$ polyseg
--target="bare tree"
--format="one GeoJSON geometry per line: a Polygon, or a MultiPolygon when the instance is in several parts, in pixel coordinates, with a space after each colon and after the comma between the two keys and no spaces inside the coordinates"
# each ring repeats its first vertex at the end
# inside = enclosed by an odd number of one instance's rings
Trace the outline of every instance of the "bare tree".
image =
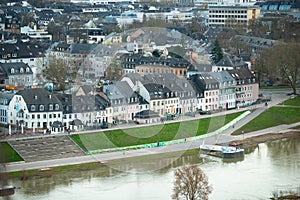
{"type": "Polygon", "coordinates": [[[294,93],[296,94],[296,89],[297,83],[300,79],[300,43],[279,43],[261,53],[260,62],[264,64],[264,68],[261,68],[259,72],[264,73],[271,75],[271,71],[273,76],[275,71],[277,76],[281,77],[282,81],[286,81],[291,87],[294,93]]]}
{"type": "Polygon", "coordinates": [[[69,68],[68,70],[67,63],[63,60],[65,59],[54,57],[56,56],[50,56],[49,58],[49,62],[48,67],[43,70],[43,74],[44,78],[45,78],[53,83],[54,86],[59,90],[64,90],[66,85],[66,81],[68,77],[69,73],[69,68]]]}
{"type": "Polygon", "coordinates": [[[195,200],[204,199],[204,200],[208,199],[208,195],[212,192],[212,187],[209,185],[207,176],[205,174],[200,168],[195,165],[190,165],[192,166],[184,166],[181,168],[177,169],[174,173],[175,179],[172,198],[174,199],[178,199],[195,200]]]}

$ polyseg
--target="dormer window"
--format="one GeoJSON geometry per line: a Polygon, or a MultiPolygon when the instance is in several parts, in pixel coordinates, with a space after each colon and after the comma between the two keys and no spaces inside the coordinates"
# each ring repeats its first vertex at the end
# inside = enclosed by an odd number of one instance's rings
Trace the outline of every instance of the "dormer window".
{"type": "Polygon", "coordinates": [[[15,69],[13,68],[11,68],[11,74],[14,74],[15,73],[15,69]]]}
{"type": "Polygon", "coordinates": [[[55,104],[55,110],[59,110],[59,104],[55,104]]]}
{"type": "Polygon", "coordinates": [[[31,111],[35,111],[35,105],[31,105],[30,109],[31,107],[31,111]]]}
{"type": "Polygon", "coordinates": [[[21,66],[20,71],[20,73],[24,73],[24,70],[21,66]]]}
{"type": "Polygon", "coordinates": [[[53,110],[53,104],[49,104],[49,109],[50,111],[53,110]]]}
{"type": "Polygon", "coordinates": [[[28,67],[26,67],[26,72],[30,72],[30,68],[28,67]]]}
{"type": "Polygon", "coordinates": [[[44,105],[40,105],[39,108],[40,111],[44,111],[44,105]]]}

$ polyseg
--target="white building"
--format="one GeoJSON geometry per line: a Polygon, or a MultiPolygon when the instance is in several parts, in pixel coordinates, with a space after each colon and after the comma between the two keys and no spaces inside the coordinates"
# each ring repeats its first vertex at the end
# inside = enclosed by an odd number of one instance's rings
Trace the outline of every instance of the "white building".
{"type": "Polygon", "coordinates": [[[24,34],[28,36],[33,39],[40,40],[40,41],[43,40],[52,40],[52,35],[50,34],[47,33],[49,32],[42,30],[37,30],[37,28],[35,24],[34,29],[33,29],[28,26],[21,27],[21,34],[24,34]]]}
{"type": "Polygon", "coordinates": [[[61,123],[63,118],[62,106],[60,101],[53,95],[48,91],[44,89],[40,88],[33,89],[26,89],[15,94],[9,104],[8,111],[8,123],[19,128],[30,129],[33,131],[43,131],[47,129],[50,129],[54,122],[58,122],[61,123]]]}

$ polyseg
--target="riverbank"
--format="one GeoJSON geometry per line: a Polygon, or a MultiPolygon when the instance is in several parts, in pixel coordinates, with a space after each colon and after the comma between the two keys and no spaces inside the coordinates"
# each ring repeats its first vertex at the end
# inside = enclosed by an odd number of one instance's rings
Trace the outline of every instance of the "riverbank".
{"type": "MultiPolygon", "coordinates": [[[[160,151],[159,147],[147,149],[148,151],[145,153],[138,153],[133,150],[129,151],[124,154],[121,152],[113,152],[119,156],[106,157],[106,159],[102,159],[108,154],[98,154],[97,156],[101,156],[102,160],[94,156],[86,156],[94,159],[90,161],[81,163],[73,164],[59,165],[49,166],[44,168],[40,168],[24,170],[14,170],[12,171],[8,170],[10,176],[15,177],[20,177],[21,179],[25,179],[32,176],[51,176],[57,172],[73,170],[83,170],[90,169],[97,166],[97,167],[105,165],[110,162],[124,162],[124,159],[135,159],[139,158],[152,159],[149,157],[156,156],[160,157],[160,156],[172,158],[174,154],[179,155],[189,154],[189,152],[197,151],[199,146],[195,145],[196,146],[190,146],[184,150],[177,149],[173,149],[165,151],[160,151]]],[[[243,148],[247,148],[256,147],[258,144],[271,142],[273,141],[287,138],[300,137],[300,130],[298,126],[297,129],[288,129],[280,131],[277,133],[267,133],[239,140],[233,140],[229,143],[235,143],[242,146],[243,148]]],[[[9,167],[9,165],[6,166],[9,167]]]]}
{"type": "Polygon", "coordinates": [[[289,129],[287,130],[282,132],[276,133],[267,133],[262,135],[254,136],[252,137],[239,140],[234,140],[230,142],[233,143],[237,143],[235,144],[240,145],[244,148],[254,147],[261,143],[266,143],[271,142],[273,141],[287,138],[300,137],[300,129],[295,129],[289,130],[289,129]]]}

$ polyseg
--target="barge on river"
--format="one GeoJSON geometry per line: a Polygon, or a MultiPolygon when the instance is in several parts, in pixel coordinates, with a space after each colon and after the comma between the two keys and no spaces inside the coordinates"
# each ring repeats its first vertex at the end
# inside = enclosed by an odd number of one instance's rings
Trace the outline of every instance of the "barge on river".
{"type": "Polygon", "coordinates": [[[220,157],[225,158],[234,158],[243,157],[244,155],[244,149],[243,149],[239,147],[228,146],[212,145],[201,145],[200,148],[200,150],[204,153],[211,155],[220,157]]]}
{"type": "Polygon", "coordinates": [[[14,194],[16,187],[14,186],[8,185],[3,186],[1,187],[0,185],[0,196],[9,196],[14,194]]]}

